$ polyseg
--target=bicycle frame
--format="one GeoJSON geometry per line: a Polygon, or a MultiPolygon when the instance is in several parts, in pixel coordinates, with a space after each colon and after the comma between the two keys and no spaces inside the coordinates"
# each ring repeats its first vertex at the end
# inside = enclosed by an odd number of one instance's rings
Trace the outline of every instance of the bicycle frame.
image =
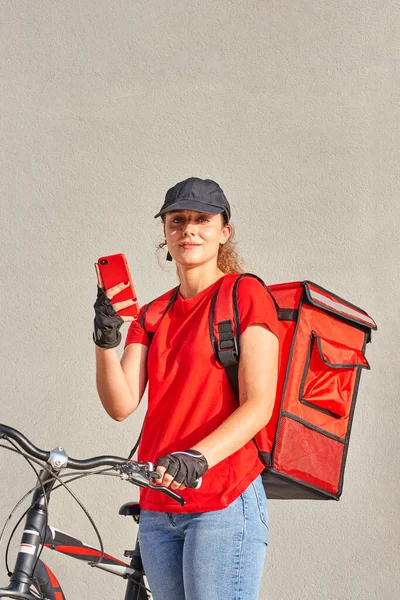
{"type": "MultiPolygon", "coordinates": [[[[56,482],[61,481],[59,475],[63,467],[83,471],[88,471],[101,466],[110,466],[118,472],[118,476],[140,487],[150,487],[166,494],[183,505],[184,501],[182,497],[165,487],[157,487],[150,482],[154,474],[154,465],[150,463],[142,463],[115,456],[99,456],[83,460],[76,460],[68,457],[61,446],[51,451],[43,451],[36,447],[20,432],[10,427],[0,424],[0,438],[13,439],[34,459],[46,462],[46,466],[38,474],[39,484],[35,488],[30,506],[26,515],[25,524],[14,570],[11,575],[8,587],[0,588],[0,598],[10,598],[16,600],[65,600],[65,596],[57,579],[48,566],[39,558],[42,547],[46,547],[77,559],[86,561],[92,566],[102,569],[127,580],[126,594],[124,600],[150,600],[144,581],[144,574],[138,540],[133,551],[126,551],[125,555],[131,558],[130,565],[48,525],[47,518],[51,492],[56,482]]],[[[129,503],[121,507],[120,514],[132,516],[137,523],[140,510],[137,503],[129,503]]]]}
{"type": "MultiPolygon", "coordinates": [[[[41,470],[39,475],[42,486],[34,492],[32,502],[26,518],[25,525],[14,571],[10,578],[10,585],[6,588],[0,588],[0,598],[11,598],[15,600],[37,600],[38,596],[31,593],[31,586],[35,585],[45,594],[45,598],[49,600],[65,600],[65,596],[56,577],[49,567],[41,560],[36,558],[41,545],[74,558],[90,563],[101,557],[101,551],[73,537],[50,526],[46,526],[46,511],[50,498],[51,491],[56,482],[53,473],[57,474],[56,470],[51,467],[41,470]]],[[[138,541],[134,550],[126,553],[133,558],[129,564],[103,552],[100,564],[95,567],[127,579],[127,587],[124,600],[146,600],[150,598],[144,588],[143,571],[138,541]]]]}
{"type": "MultiPolygon", "coordinates": [[[[143,578],[144,574],[140,553],[139,543],[137,539],[134,551],[125,551],[125,555],[131,557],[131,563],[129,564],[103,552],[102,561],[95,567],[121,577],[128,580],[126,594],[124,600],[146,600],[150,598],[143,586],[144,582],[143,578]]],[[[45,543],[45,547],[60,553],[90,564],[94,560],[98,559],[101,555],[100,550],[88,545],[66,533],[49,526],[47,532],[45,543]]],[[[54,591],[62,591],[57,580],[54,583],[54,591]]],[[[60,600],[64,599],[64,596],[60,596],[60,600]]]]}

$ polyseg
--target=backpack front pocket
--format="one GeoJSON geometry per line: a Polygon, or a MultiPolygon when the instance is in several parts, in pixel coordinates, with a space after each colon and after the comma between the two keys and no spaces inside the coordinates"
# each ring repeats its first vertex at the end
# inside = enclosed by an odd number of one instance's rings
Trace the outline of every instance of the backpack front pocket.
{"type": "Polygon", "coordinates": [[[349,415],[358,369],[370,367],[361,350],[352,348],[338,342],[322,338],[312,331],[310,338],[306,362],[300,388],[300,403],[325,413],[335,418],[341,418],[349,415]]]}

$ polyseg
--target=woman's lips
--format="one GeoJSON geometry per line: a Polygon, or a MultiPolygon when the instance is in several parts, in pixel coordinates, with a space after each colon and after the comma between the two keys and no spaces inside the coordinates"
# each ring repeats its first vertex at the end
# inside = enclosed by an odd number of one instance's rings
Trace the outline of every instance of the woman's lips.
{"type": "Polygon", "coordinates": [[[192,248],[197,247],[201,244],[191,244],[187,243],[189,244],[181,244],[180,246],[186,249],[187,248],[192,248]]]}

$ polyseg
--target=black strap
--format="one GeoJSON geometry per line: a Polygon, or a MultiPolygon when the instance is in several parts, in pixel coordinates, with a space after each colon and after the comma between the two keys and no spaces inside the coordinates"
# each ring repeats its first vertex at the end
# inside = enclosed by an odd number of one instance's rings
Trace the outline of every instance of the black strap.
{"type": "Polygon", "coordinates": [[[143,430],[144,426],[144,421],[143,421],[140,433],[134,446],[130,452],[128,456],[128,460],[130,460],[132,458],[136,451],[139,445],[143,430]]]}
{"type": "MultiPolygon", "coordinates": [[[[223,321],[218,323],[219,339],[218,343],[212,338],[213,345],[217,359],[224,367],[226,371],[228,379],[236,395],[239,396],[238,375],[238,367],[240,351],[240,320],[237,295],[238,285],[241,279],[246,276],[255,278],[265,287],[274,303],[276,308],[279,321],[297,321],[299,310],[280,308],[275,299],[261,278],[249,273],[242,273],[233,286],[233,301],[234,315],[231,316],[235,319],[237,335],[234,335],[233,324],[232,320],[223,321]]],[[[216,293],[214,299],[210,317],[210,332],[212,335],[215,313],[215,305],[218,301],[218,297],[216,293]]]]}
{"type": "Polygon", "coordinates": [[[279,308],[278,311],[278,320],[291,321],[297,321],[298,317],[298,310],[296,309],[289,309],[279,308]]]}
{"type": "Polygon", "coordinates": [[[239,393],[238,384],[238,350],[237,341],[233,329],[233,322],[230,320],[218,323],[219,338],[217,348],[218,361],[223,365],[226,371],[228,379],[237,397],[239,393]]]}

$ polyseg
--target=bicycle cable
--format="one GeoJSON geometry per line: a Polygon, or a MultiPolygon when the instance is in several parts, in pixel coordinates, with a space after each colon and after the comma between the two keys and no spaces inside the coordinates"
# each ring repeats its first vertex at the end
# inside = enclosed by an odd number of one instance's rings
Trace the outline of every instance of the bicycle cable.
{"type": "MultiPolygon", "coordinates": [[[[80,472],[79,475],[71,477],[71,473],[66,473],[59,476],[61,478],[69,477],[66,483],[69,483],[78,479],[93,475],[98,475],[111,476],[120,478],[121,476],[117,473],[108,473],[108,471],[112,471],[115,467],[107,467],[107,468],[95,471],[88,471],[80,472]]],[[[19,507],[27,497],[40,488],[39,483],[22,496],[15,506],[13,508],[10,514],[7,518],[3,527],[0,533],[0,546],[6,528],[9,522],[19,507]]],[[[30,509],[30,505],[24,512],[10,535],[10,540],[13,536],[16,529],[21,521],[30,509]]],[[[4,445],[0,443],[0,446],[16,453],[19,453],[19,451],[4,445]]],[[[52,489],[51,493],[60,488],[63,484],[59,484],[52,489]]]]}
{"type": "MultiPolygon", "coordinates": [[[[38,471],[31,462],[31,460],[35,460],[21,452],[20,452],[23,457],[28,463],[35,473],[38,481],[42,490],[44,500],[45,508],[45,531],[47,531],[48,523],[48,501],[45,490],[44,485],[40,478],[39,472],[38,471]]],[[[32,572],[33,574],[36,568],[36,567],[44,546],[44,541],[40,538],[42,538],[40,530],[38,531],[41,547],[36,558],[32,572]]],[[[5,564],[7,572],[9,577],[11,577],[12,573],[9,569],[8,561],[8,557],[9,547],[11,542],[12,536],[9,539],[6,549],[5,558],[5,564]]],[[[6,437],[7,442],[18,452],[19,450],[18,446],[11,440],[6,437]]],[[[12,533],[13,536],[15,528],[12,533]]],[[[17,525],[18,527],[20,520],[17,525]]]]}
{"type": "MultiPolygon", "coordinates": [[[[98,471],[82,472],[77,475],[71,476],[71,473],[60,474],[59,476],[55,475],[46,464],[42,464],[40,461],[25,454],[7,438],[3,438],[8,442],[12,444],[12,448],[0,443],[0,447],[19,454],[25,458],[35,472],[39,483],[26,493],[17,503],[6,520],[0,535],[0,544],[8,523],[19,506],[30,494],[41,487],[45,498],[46,506],[46,532],[48,525],[48,505],[43,484],[40,479],[39,474],[35,468],[29,461],[33,461],[50,472],[54,479],[58,480],[59,484],[52,489],[52,493],[57,489],[64,487],[78,503],[88,518],[94,528],[100,544],[100,556],[96,561],[87,563],[91,566],[97,566],[102,560],[104,556],[104,549],[101,537],[99,532],[88,512],[80,501],[61,479],[68,477],[67,483],[86,477],[93,475],[98,475],[111,476],[120,478],[119,473],[112,473],[106,471],[112,471],[115,467],[108,467],[98,471]]],[[[19,525],[30,509],[31,504],[24,512],[14,527],[10,535],[7,545],[5,556],[5,563],[8,575],[12,575],[8,566],[8,556],[10,544],[15,532],[19,525]]],[[[151,590],[145,585],[137,580],[131,579],[133,583],[147,592],[151,594],[151,590]]],[[[43,541],[34,568],[35,569],[44,546],[43,541]]]]}
{"type": "MultiPolygon", "coordinates": [[[[2,529],[0,533],[0,546],[2,541],[2,540],[5,530],[6,529],[9,522],[14,514],[18,508],[22,503],[34,490],[39,489],[39,487],[41,486],[37,485],[33,488],[22,497],[17,503],[14,507],[9,515],[6,519],[2,529]]],[[[15,451],[14,449],[9,447],[2,444],[0,444],[0,448],[1,447],[11,451],[18,453],[16,449],[15,451]]],[[[22,517],[23,518],[27,513],[30,507],[28,507],[28,508],[24,513],[22,517]]]]}
{"type": "MultiPolygon", "coordinates": [[[[99,471],[84,472],[76,476],[72,477],[68,480],[68,484],[69,483],[83,477],[93,475],[98,475],[111,476],[120,478],[120,475],[117,473],[109,473],[105,472],[111,470],[115,467],[110,467],[99,471]]],[[[151,594],[151,590],[147,586],[140,582],[134,579],[130,579],[133,583],[146,591],[151,594]]],[[[57,489],[61,487],[61,483],[53,488],[52,493],[57,489]]],[[[71,474],[64,474],[59,477],[66,477],[71,474]]]]}
{"type": "MultiPolygon", "coordinates": [[[[65,478],[68,476],[71,477],[65,483],[70,483],[76,480],[93,475],[100,475],[116,477],[121,478],[121,474],[109,472],[107,471],[112,471],[115,467],[108,467],[108,468],[96,471],[92,471],[88,472],[87,471],[79,473],[79,474],[72,477],[70,473],[61,475],[60,477],[65,478]]],[[[59,484],[53,488],[52,493],[56,490],[63,486],[59,484]]]]}
{"type": "MultiPolygon", "coordinates": [[[[24,501],[27,497],[40,488],[39,483],[22,496],[15,506],[13,508],[10,514],[7,518],[3,527],[0,533],[0,546],[6,528],[9,522],[19,507],[24,501]]],[[[106,471],[113,469],[113,467],[101,470],[89,472],[83,472],[78,476],[70,477],[66,483],[69,483],[77,479],[92,475],[97,475],[112,476],[120,478],[120,475],[117,473],[107,473],[106,471]]],[[[26,515],[29,510],[32,506],[28,506],[19,520],[10,536],[12,538],[14,533],[20,522],[26,515]]],[[[52,489],[51,493],[53,494],[55,490],[57,490],[63,486],[59,484],[52,489]]],[[[16,451],[1,444],[0,443],[0,447],[6,448],[16,452],[16,451]]],[[[64,474],[59,477],[66,478],[72,474],[64,474]]]]}
{"type": "MultiPolygon", "coordinates": [[[[104,556],[104,545],[99,531],[88,511],[80,500],[70,489],[67,484],[63,482],[61,478],[53,472],[49,466],[45,463],[41,463],[38,459],[31,457],[23,452],[11,442],[8,437],[4,436],[4,437],[14,448],[10,448],[1,444],[1,446],[11,451],[15,451],[26,459],[34,462],[51,473],[54,479],[55,479],[63,486],[79,505],[89,520],[97,536],[100,548],[100,555],[96,561],[90,562],[88,564],[93,567],[99,565],[104,556]]],[[[43,548],[43,543],[37,559],[37,561],[43,548]]],[[[47,510],[47,499],[46,501],[46,512],[47,510]]],[[[46,519],[46,530],[47,528],[47,517],[46,519]]],[[[36,477],[39,477],[38,473],[36,477]]],[[[11,539],[9,541],[10,544],[11,539]]]]}

